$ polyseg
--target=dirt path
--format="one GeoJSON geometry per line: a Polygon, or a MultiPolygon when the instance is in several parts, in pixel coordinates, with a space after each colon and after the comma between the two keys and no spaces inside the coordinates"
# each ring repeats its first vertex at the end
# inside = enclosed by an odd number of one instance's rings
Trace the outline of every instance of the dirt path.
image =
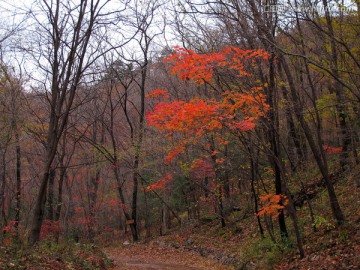
{"type": "Polygon", "coordinates": [[[104,249],[104,251],[110,259],[114,261],[114,266],[111,270],[125,269],[132,270],[206,270],[230,270],[230,267],[221,265],[210,259],[206,259],[195,253],[169,247],[162,247],[145,244],[131,244],[131,245],[108,248],[104,249]]]}
{"type": "Polygon", "coordinates": [[[113,257],[114,258],[110,258],[114,261],[115,266],[111,269],[113,270],[120,269],[129,269],[154,270],[188,270],[186,269],[193,270],[200,270],[203,268],[196,268],[188,266],[173,264],[169,263],[155,262],[157,261],[149,262],[145,262],[140,260],[136,260],[128,258],[122,258],[118,259],[113,257]]]}

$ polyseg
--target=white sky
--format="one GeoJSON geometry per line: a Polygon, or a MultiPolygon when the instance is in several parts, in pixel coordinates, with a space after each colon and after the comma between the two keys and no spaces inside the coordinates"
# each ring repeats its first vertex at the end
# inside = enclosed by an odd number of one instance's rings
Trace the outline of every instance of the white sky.
{"type": "MultiPolygon", "coordinates": [[[[46,21],[47,19],[40,11],[37,4],[43,0],[0,0],[0,39],[7,34],[7,28],[16,27],[21,30],[20,35],[15,35],[1,44],[6,63],[16,68],[20,66],[27,71],[30,75],[41,81],[43,75],[39,71],[37,66],[29,56],[30,55],[20,51],[16,47],[21,46],[28,50],[34,49],[37,44],[33,44],[34,48],[28,45],[34,42],[37,24],[33,19],[28,18],[35,17],[40,21],[46,21]]],[[[153,41],[149,58],[166,46],[181,45],[173,33],[173,29],[169,26],[169,22],[173,20],[171,13],[168,12],[167,8],[173,9],[179,7],[179,0],[158,0],[164,3],[163,7],[158,9],[152,25],[148,32],[151,35],[159,34],[153,41]],[[160,34],[164,29],[164,33],[160,34]]],[[[136,6],[142,8],[138,8],[139,13],[144,12],[149,6],[150,0],[129,0],[129,6],[126,11],[120,15],[126,18],[127,24],[122,23],[107,27],[108,34],[108,42],[114,45],[119,44],[130,38],[135,33],[135,29],[129,22],[136,23],[134,12],[136,6]]],[[[136,40],[139,40],[139,34],[135,39],[123,46],[120,51],[128,58],[134,58],[141,59],[141,48],[136,40]]],[[[122,0],[111,0],[107,7],[108,11],[118,10],[123,8],[122,0]]],[[[355,8],[352,1],[348,0],[344,0],[345,6],[355,8]]],[[[78,3],[78,0],[68,0],[78,3]]],[[[101,0],[103,4],[108,0],[101,0]]],[[[181,16],[186,19],[186,14],[181,16]]],[[[321,1],[317,1],[321,7],[321,1]]],[[[187,22],[191,25],[191,21],[187,22]]],[[[24,70],[20,71],[24,74],[24,70]]],[[[289,2],[285,0],[282,2],[289,2]]]]}

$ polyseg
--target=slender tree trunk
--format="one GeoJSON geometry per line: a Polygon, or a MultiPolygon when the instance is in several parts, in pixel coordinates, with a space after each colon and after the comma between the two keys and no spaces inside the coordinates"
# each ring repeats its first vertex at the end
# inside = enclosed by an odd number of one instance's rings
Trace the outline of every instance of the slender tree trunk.
{"type": "MultiPolygon", "coordinates": [[[[271,151],[270,156],[271,162],[274,170],[275,184],[275,191],[276,195],[284,195],[283,186],[281,176],[281,170],[277,161],[282,159],[279,148],[279,139],[277,123],[277,107],[275,103],[276,96],[275,83],[275,69],[274,65],[275,57],[276,56],[272,55],[269,61],[269,83],[267,96],[268,98],[268,103],[270,107],[269,116],[269,138],[271,151]]],[[[283,211],[280,211],[280,214],[278,216],[278,220],[280,231],[282,237],[288,238],[288,234],[285,221],[285,217],[283,211]]]]}
{"type": "Polygon", "coordinates": [[[90,176],[90,187],[88,197],[89,195],[89,215],[90,219],[89,230],[89,239],[92,243],[93,242],[95,237],[95,227],[96,223],[95,219],[96,211],[96,206],[98,194],[98,189],[100,178],[100,169],[96,169],[95,175],[90,176]]]}
{"type": "Polygon", "coordinates": [[[138,185],[138,179],[139,159],[139,154],[136,154],[134,164],[133,171],[134,169],[133,176],[133,183],[132,202],[131,213],[131,217],[133,221],[132,228],[133,237],[133,241],[138,241],[139,239],[137,228],[137,209],[138,185]]]}
{"type": "MultiPolygon", "coordinates": [[[[5,147],[2,151],[1,162],[2,166],[1,171],[0,193],[0,202],[1,220],[2,218],[0,225],[1,223],[2,227],[6,226],[7,222],[5,211],[5,199],[6,179],[6,153],[7,147],[5,147]]],[[[1,237],[4,233],[1,229],[1,237]]]]}
{"type": "Polygon", "coordinates": [[[15,123],[15,141],[16,147],[15,145],[16,151],[16,200],[15,219],[15,223],[14,225],[18,235],[18,231],[20,222],[21,204],[21,195],[22,197],[21,188],[21,152],[19,136],[17,128],[15,123]]]}
{"type": "MultiPolygon", "coordinates": [[[[94,167],[95,172],[94,175],[90,175],[90,181],[89,185],[90,185],[88,192],[89,204],[89,215],[90,219],[89,230],[89,239],[92,243],[93,242],[95,237],[95,229],[96,223],[95,219],[96,213],[96,207],[98,195],[99,181],[100,183],[101,168],[99,168],[97,163],[98,159],[96,154],[94,154],[92,158],[95,168],[94,167]]],[[[96,119],[95,120],[93,125],[93,129],[92,140],[95,145],[96,144],[98,143],[98,123],[96,119]]],[[[103,145],[105,141],[105,135],[104,133],[105,129],[103,126],[101,129],[102,131],[100,135],[100,144],[103,145]]],[[[94,106],[98,105],[95,102],[94,106]]],[[[95,117],[97,117],[96,114],[95,117]]]]}
{"type": "Polygon", "coordinates": [[[286,179],[286,173],[284,164],[282,160],[277,159],[276,161],[278,165],[281,170],[281,174],[283,179],[282,184],[283,194],[287,195],[288,204],[285,206],[291,218],[293,224],[296,240],[297,245],[300,255],[301,258],[304,258],[305,255],[303,247],[302,239],[301,235],[297,216],[290,190],[289,190],[286,179]]]}
{"type": "Polygon", "coordinates": [[[47,208],[48,212],[47,217],[50,221],[54,220],[54,187],[55,181],[56,171],[57,170],[53,169],[50,171],[49,180],[48,193],[47,208]]]}
{"type": "Polygon", "coordinates": [[[209,179],[210,178],[206,177],[204,179],[204,185],[205,189],[204,187],[205,198],[208,198],[209,196],[209,192],[208,187],[209,183],[209,179]]]}
{"type": "Polygon", "coordinates": [[[148,202],[148,196],[146,191],[145,190],[143,191],[144,195],[145,213],[145,222],[146,238],[150,238],[151,236],[151,225],[149,209],[148,202]]]}
{"type": "Polygon", "coordinates": [[[41,179],[41,183],[38,196],[36,202],[33,220],[32,227],[29,237],[29,243],[32,245],[39,241],[41,228],[45,211],[46,196],[46,192],[48,183],[50,166],[49,161],[45,166],[43,175],[41,179]]]}
{"type": "Polygon", "coordinates": [[[221,227],[226,227],[225,214],[224,215],[223,199],[222,188],[220,187],[218,191],[219,194],[217,195],[219,196],[218,199],[218,212],[219,212],[218,214],[220,218],[221,223],[221,227]]]}
{"type": "Polygon", "coordinates": [[[347,110],[345,106],[344,97],[344,90],[342,84],[338,81],[339,75],[340,76],[339,72],[338,55],[332,21],[327,0],[323,0],[326,21],[330,40],[331,56],[331,71],[333,75],[336,79],[334,83],[334,88],[337,100],[336,109],[338,113],[341,134],[342,146],[342,150],[340,160],[341,167],[345,170],[346,165],[348,165],[350,161],[349,158],[349,153],[351,141],[351,133],[347,123],[348,115],[347,110]]]}
{"type": "Polygon", "coordinates": [[[134,241],[137,241],[137,231],[136,226],[133,222],[132,219],[132,215],[128,213],[128,211],[126,208],[126,201],[123,192],[123,188],[122,190],[123,183],[121,183],[121,181],[117,166],[115,164],[113,170],[115,177],[117,185],[117,188],[120,200],[123,206],[122,205],[122,210],[126,219],[125,223],[126,222],[132,222],[129,224],[126,224],[125,228],[129,225],[132,235],[134,241]]]}
{"type": "MultiPolygon", "coordinates": [[[[258,206],[258,201],[257,194],[255,188],[255,181],[256,177],[255,168],[254,159],[251,152],[251,150],[248,146],[248,149],[250,157],[250,166],[251,184],[251,190],[253,195],[254,201],[255,211],[256,215],[259,211],[258,206]]],[[[257,215],[257,221],[260,232],[261,237],[264,238],[264,230],[261,223],[260,216],[257,215]]]]}
{"type": "Polygon", "coordinates": [[[58,189],[57,205],[55,215],[55,221],[59,221],[60,219],[62,206],[63,204],[62,196],[63,198],[63,188],[64,180],[67,176],[66,174],[66,170],[65,168],[61,168],[59,176],[58,189]]]}
{"type": "MultiPolygon", "coordinates": [[[[132,138],[137,140],[132,142],[135,151],[133,169],[133,180],[132,203],[132,207],[131,216],[134,223],[132,231],[133,231],[133,240],[137,242],[139,238],[137,230],[137,212],[138,192],[139,180],[140,178],[139,169],[141,154],[144,135],[145,108],[145,86],[146,82],[148,61],[147,57],[148,43],[146,46],[143,51],[144,51],[144,63],[141,70],[141,82],[138,84],[140,89],[140,102],[139,119],[138,132],[137,136],[132,136],[132,138]]],[[[144,37],[147,41],[147,37],[146,33],[144,37]]]]}
{"type": "MultiPolygon", "coordinates": [[[[168,223],[169,217],[169,212],[167,206],[163,202],[162,207],[162,227],[161,232],[162,230],[162,235],[165,235],[166,234],[169,227],[168,223]]],[[[163,197],[163,199],[165,202],[165,197],[163,197]]]]}
{"type": "MultiPolygon", "coordinates": [[[[58,230],[56,235],[55,238],[57,242],[59,241],[60,233],[60,224],[59,224],[61,213],[63,202],[63,198],[62,200],[63,194],[63,188],[64,180],[65,180],[67,176],[65,167],[61,166],[59,175],[58,188],[58,194],[55,212],[55,220],[58,224],[59,226],[59,230],[58,230]]],[[[60,166],[62,163],[61,161],[60,166]]]]}
{"type": "MultiPolygon", "coordinates": [[[[297,169],[298,165],[300,165],[305,159],[305,155],[303,150],[302,149],[301,141],[301,137],[298,130],[297,131],[296,126],[291,112],[291,108],[287,105],[285,110],[286,114],[286,118],[289,129],[288,137],[289,145],[293,144],[295,147],[295,157],[296,163],[292,162],[291,163],[291,168],[294,173],[297,169]]],[[[287,91],[286,87],[282,86],[281,88],[284,99],[289,102],[288,94],[287,91]]],[[[292,148],[288,151],[293,154],[293,152],[292,148]]]]}
{"type": "Polygon", "coordinates": [[[274,235],[274,228],[272,218],[266,215],[264,216],[265,224],[265,225],[269,234],[270,237],[273,243],[276,243],[277,242],[274,235]]]}
{"type": "MultiPolygon", "coordinates": [[[[229,200],[231,199],[230,186],[230,181],[229,177],[228,166],[225,167],[224,176],[224,195],[227,200],[229,200]]],[[[224,159],[227,160],[228,160],[228,147],[229,146],[225,145],[224,154],[224,159]]]]}
{"type": "MultiPolygon", "coordinates": [[[[215,169],[215,174],[216,180],[220,186],[216,189],[215,196],[217,196],[217,211],[221,222],[221,226],[224,227],[226,226],[225,216],[223,202],[223,190],[224,180],[221,176],[221,172],[219,171],[218,166],[216,162],[217,158],[217,155],[211,155],[212,162],[215,169]]],[[[211,136],[210,141],[210,148],[211,152],[215,152],[215,145],[213,136],[211,136]]]]}
{"type": "Polygon", "coordinates": [[[62,140],[62,145],[61,154],[59,158],[59,176],[57,190],[57,196],[54,221],[58,224],[59,228],[55,237],[57,242],[58,240],[59,242],[60,232],[60,219],[63,203],[63,192],[64,182],[68,182],[67,169],[75,150],[76,143],[73,144],[71,153],[69,153],[69,151],[66,146],[67,146],[67,133],[66,126],[65,131],[62,140]],[[68,158],[65,164],[64,160],[67,153],[68,154],[68,158]]]}
{"type": "Polygon", "coordinates": [[[304,258],[305,254],[303,247],[302,238],[300,232],[300,230],[297,216],[296,212],[291,195],[291,194],[287,187],[286,189],[286,193],[285,193],[289,201],[288,206],[287,204],[287,209],[292,220],[295,234],[297,245],[300,255],[301,258],[304,258]]]}
{"type": "Polygon", "coordinates": [[[324,179],[328,193],[331,207],[333,215],[338,224],[342,224],[345,219],[339,204],[333,185],[329,176],[327,162],[325,153],[320,142],[319,141],[320,145],[316,145],[316,143],[314,139],[311,131],[304,117],[293,79],[290,71],[284,58],[283,57],[279,57],[280,60],[288,81],[289,83],[289,87],[294,107],[294,112],[296,116],[302,127],[308,142],[318,166],[321,173],[324,179]]]}

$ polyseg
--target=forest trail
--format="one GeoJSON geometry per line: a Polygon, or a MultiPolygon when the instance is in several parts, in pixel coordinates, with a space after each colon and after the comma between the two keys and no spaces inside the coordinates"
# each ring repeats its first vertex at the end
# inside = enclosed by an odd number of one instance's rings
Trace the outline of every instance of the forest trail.
{"type": "Polygon", "coordinates": [[[110,270],[120,270],[120,269],[137,270],[203,270],[207,269],[212,270],[229,270],[234,268],[227,266],[221,265],[210,259],[202,257],[198,254],[181,249],[177,249],[167,246],[162,247],[149,244],[131,244],[129,245],[123,245],[116,247],[110,247],[103,250],[106,255],[113,261],[114,265],[110,270]]]}

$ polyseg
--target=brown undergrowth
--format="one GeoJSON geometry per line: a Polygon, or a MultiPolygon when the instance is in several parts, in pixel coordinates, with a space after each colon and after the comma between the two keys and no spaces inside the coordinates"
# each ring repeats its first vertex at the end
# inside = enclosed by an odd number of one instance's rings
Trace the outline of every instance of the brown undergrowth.
{"type": "MultiPolygon", "coordinates": [[[[215,216],[204,217],[199,220],[187,220],[181,228],[174,228],[167,235],[145,240],[142,244],[129,244],[129,246],[121,246],[117,251],[120,258],[122,253],[128,261],[133,255],[138,261],[167,261],[174,264],[178,264],[189,259],[189,266],[195,265],[189,257],[193,256],[195,262],[200,256],[205,259],[204,263],[211,263],[217,267],[229,267],[225,269],[360,269],[360,188],[356,185],[359,168],[354,168],[345,173],[338,174],[335,186],[341,206],[346,217],[346,222],[340,226],[336,226],[328,206],[328,200],[326,190],[319,190],[310,202],[314,211],[314,222],[311,221],[307,202],[297,211],[300,224],[302,228],[302,234],[305,253],[305,258],[301,259],[295,246],[295,241],[290,237],[289,242],[272,241],[266,232],[264,239],[260,237],[254,213],[249,209],[233,213],[227,217],[228,224],[225,228],[221,227],[215,216]]],[[[294,235],[291,231],[290,218],[287,218],[290,235],[294,235]]],[[[199,265],[199,269],[222,269],[220,268],[209,268],[199,265]]],[[[276,221],[274,221],[274,227],[276,232],[276,221]]],[[[115,251],[111,248],[110,255],[115,251]]],[[[311,179],[307,182],[311,184],[311,179]]]]}

